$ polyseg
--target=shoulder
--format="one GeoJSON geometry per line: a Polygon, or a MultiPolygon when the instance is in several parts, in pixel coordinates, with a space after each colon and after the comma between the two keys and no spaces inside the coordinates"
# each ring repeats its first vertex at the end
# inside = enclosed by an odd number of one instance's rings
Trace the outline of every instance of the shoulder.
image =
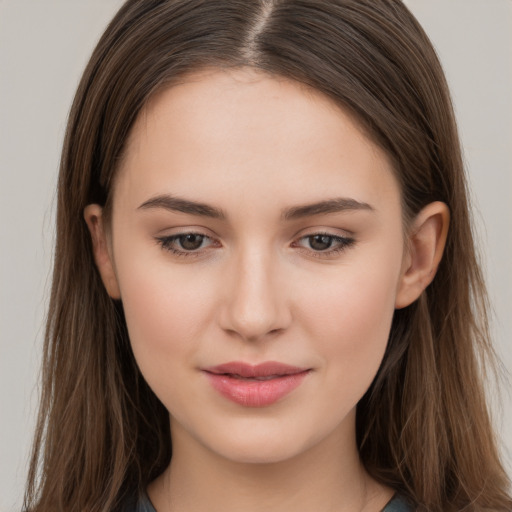
{"type": "Polygon", "coordinates": [[[149,499],[145,493],[144,493],[137,497],[138,498],[133,499],[125,504],[121,510],[121,512],[156,512],[154,508],[149,499]]]}
{"type": "Polygon", "coordinates": [[[414,512],[414,508],[403,496],[396,494],[392,499],[386,506],[381,512],[414,512]]]}

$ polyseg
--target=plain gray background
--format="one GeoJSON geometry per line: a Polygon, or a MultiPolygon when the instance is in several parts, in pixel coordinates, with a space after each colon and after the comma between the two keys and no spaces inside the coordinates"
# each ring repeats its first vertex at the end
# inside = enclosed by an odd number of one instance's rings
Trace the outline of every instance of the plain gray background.
{"type": "MultiPolygon", "coordinates": [[[[81,73],[96,41],[109,20],[123,2],[115,0],[0,0],[0,511],[19,510],[37,401],[37,378],[45,310],[47,305],[53,236],[54,194],[60,149],[68,110],[81,73]]],[[[429,34],[440,55],[452,90],[473,193],[477,228],[495,313],[493,324],[498,349],[508,370],[512,370],[512,158],[512,0],[406,0],[408,5],[429,34]]],[[[503,383],[502,411],[496,406],[496,420],[508,466],[512,469],[512,402],[509,384],[503,383]]]]}

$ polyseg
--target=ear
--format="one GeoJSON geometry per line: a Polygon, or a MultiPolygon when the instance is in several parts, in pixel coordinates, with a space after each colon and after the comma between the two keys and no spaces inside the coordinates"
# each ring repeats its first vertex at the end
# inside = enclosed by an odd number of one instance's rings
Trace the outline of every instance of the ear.
{"type": "Polygon", "coordinates": [[[102,207],[96,204],[90,204],[84,210],[84,217],[91,235],[95,262],[98,269],[107,292],[112,299],[120,299],[120,292],[113,264],[111,252],[105,229],[103,217],[103,211],[102,207]]]}
{"type": "Polygon", "coordinates": [[[397,309],[403,308],[413,303],[433,280],[442,257],[446,242],[450,217],[447,205],[441,202],[433,202],[424,207],[415,218],[408,236],[406,252],[400,280],[398,287],[395,305],[397,309]]]}

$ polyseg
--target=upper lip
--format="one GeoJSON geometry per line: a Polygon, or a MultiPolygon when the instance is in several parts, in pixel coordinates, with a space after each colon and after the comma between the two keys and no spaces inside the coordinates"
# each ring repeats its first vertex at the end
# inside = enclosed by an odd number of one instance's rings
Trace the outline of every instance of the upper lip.
{"type": "Polygon", "coordinates": [[[276,376],[289,375],[300,373],[309,370],[309,368],[303,368],[285,364],[278,362],[270,361],[255,365],[252,365],[247,363],[235,361],[236,362],[230,362],[211,367],[203,368],[204,371],[216,374],[225,374],[238,375],[242,377],[264,377],[276,375],[276,376]]]}

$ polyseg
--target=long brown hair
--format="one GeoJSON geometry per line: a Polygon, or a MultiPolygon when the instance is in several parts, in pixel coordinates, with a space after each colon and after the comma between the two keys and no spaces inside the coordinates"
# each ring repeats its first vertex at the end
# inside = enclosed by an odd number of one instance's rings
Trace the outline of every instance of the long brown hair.
{"type": "Polygon", "coordinates": [[[113,19],[99,42],[84,73],[71,110],[62,156],[58,189],[57,234],[53,282],[44,349],[42,398],[24,507],[29,511],[103,512],[119,509],[123,500],[143,488],[166,468],[172,455],[167,411],[144,381],[131,352],[121,303],[109,298],[95,268],[89,234],[83,218],[84,207],[92,202],[110,206],[113,179],[128,135],[138,113],[156,90],[173,85],[189,72],[205,67],[253,67],[312,86],[352,113],[371,138],[391,156],[402,191],[405,226],[426,203],[443,200],[450,208],[451,220],[446,250],[435,280],[412,306],[395,312],[387,351],[375,381],[357,407],[357,439],[362,461],[373,478],[400,491],[423,511],[510,511],[509,482],[500,462],[485,400],[483,382],[485,363],[494,360],[488,332],[485,288],[475,253],[461,152],[449,93],[438,58],[422,28],[400,0],[128,0],[113,19]]]}

